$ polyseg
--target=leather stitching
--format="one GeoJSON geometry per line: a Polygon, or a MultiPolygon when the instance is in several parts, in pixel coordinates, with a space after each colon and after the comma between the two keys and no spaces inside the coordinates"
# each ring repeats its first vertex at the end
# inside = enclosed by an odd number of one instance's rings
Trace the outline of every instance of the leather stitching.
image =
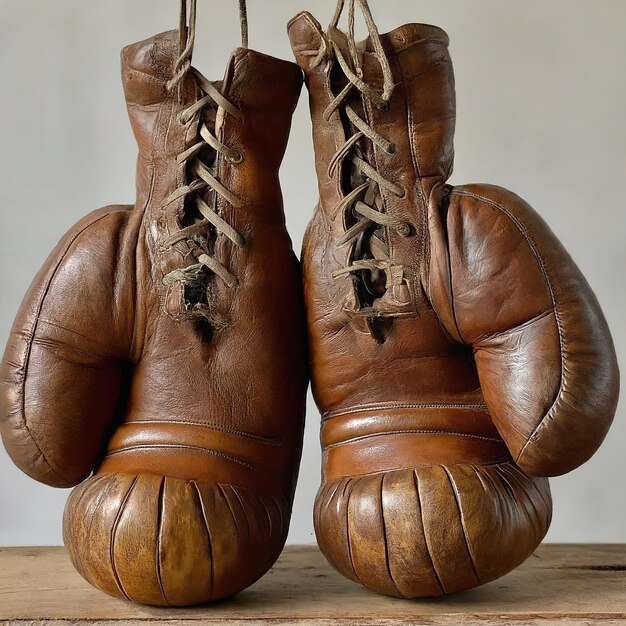
{"type": "Polygon", "coordinates": [[[554,411],[564,391],[565,367],[563,328],[558,306],[552,285],[546,268],[543,260],[534,241],[523,223],[505,207],[497,202],[488,198],[466,191],[458,191],[455,189],[452,193],[459,196],[472,198],[480,202],[484,202],[501,211],[516,225],[520,233],[524,236],[538,263],[551,297],[558,331],[561,362],[561,370],[560,385],[554,401],[552,405],[530,435],[516,458],[516,463],[520,460],[530,442],[534,439],[543,426],[554,411]]]}
{"type": "Polygon", "coordinates": [[[476,560],[473,550],[470,544],[469,537],[461,505],[460,496],[456,483],[449,469],[442,465],[441,466],[448,479],[455,501],[458,511],[459,519],[471,564],[478,582],[480,585],[481,581],[481,578],[477,569],[476,560]]]}
{"type": "Polygon", "coordinates": [[[211,574],[209,599],[213,598],[215,582],[214,580],[215,576],[215,570],[213,547],[213,541],[209,525],[207,513],[204,501],[198,485],[194,480],[192,484],[193,484],[199,503],[203,521],[207,532],[207,540],[209,551],[209,558],[211,574]]]}
{"type": "Polygon", "coordinates": [[[431,547],[426,529],[421,495],[420,492],[420,480],[417,474],[417,469],[412,469],[413,480],[416,493],[417,501],[422,528],[422,534],[424,538],[424,544],[426,548],[426,551],[432,566],[433,572],[443,595],[445,595],[446,591],[443,584],[442,579],[438,571],[434,561],[434,554],[431,547]]]}
{"type": "Polygon", "coordinates": [[[353,572],[357,580],[361,584],[363,584],[360,576],[357,571],[355,561],[353,557],[353,550],[351,541],[350,524],[350,500],[356,485],[360,482],[360,478],[355,479],[357,480],[347,479],[341,498],[346,497],[345,513],[346,523],[346,545],[347,543],[349,561],[353,572]],[[351,487],[347,496],[345,496],[346,488],[351,487]]]}
{"type": "Polygon", "coordinates": [[[459,338],[464,344],[468,345],[469,343],[465,338],[461,331],[456,310],[454,294],[454,277],[450,252],[449,231],[448,225],[449,217],[449,211],[446,214],[446,222],[444,231],[446,239],[447,260],[449,281],[449,290],[450,310],[456,331],[459,338]]]}
{"type": "Polygon", "coordinates": [[[40,299],[36,306],[36,312],[32,326],[28,335],[28,340],[21,360],[23,367],[20,374],[22,379],[20,387],[21,406],[20,425],[27,433],[42,458],[52,472],[59,478],[68,483],[72,482],[61,474],[51,463],[34,437],[26,421],[25,398],[25,388],[31,353],[41,313],[51,285],[67,255],[70,249],[77,240],[81,236],[91,227],[97,223],[118,211],[112,210],[99,216],[88,223],[68,240],[57,262],[49,276],[48,280],[40,291],[40,299]]]}
{"type": "Polygon", "coordinates": [[[379,432],[360,436],[326,446],[325,450],[336,448],[357,442],[381,436],[410,434],[429,435],[454,436],[486,441],[502,444],[504,443],[501,439],[488,437],[466,433],[440,430],[436,429],[432,430],[427,430],[412,429],[408,430],[400,430],[379,432]]]}
{"type": "Polygon", "coordinates": [[[417,404],[387,403],[373,403],[355,406],[349,409],[330,412],[325,413],[322,417],[324,421],[345,415],[355,414],[355,413],[389,409],[450,409],[473,410],[488,411],[487,404],[473,404],[417,404]]]}
{"type": "Polygon", "coordinates": [[[381,526],[383,537],[383,543],[385,555],[385,562],[387,573],[392,584],[397,593],[401,596],[403,595],[399,588],[399,587],[395,580],[391,569],[391,565],[389,555],[389,544],[386,519],[385,520],[384,489],[384,482],[387,475],[386,473],[381,474],[381,479],[379,492],[380,498],[380,504],[381,526]]]}
{"type": "Polygon", "coordinates": [[[522,323],[512,328],[494,332],[492,333],[486,333],[477,338],[473,343],[476,344],[489,340],[494,339],[516,332],[529,326],[545,318],[554,313],[554,311],[551,307],[549,310],[545,311],[522,323]]]}
{"type": "MultiPolygon", "coordinates": [[[[408,135],[411,148],[411,155],[417,178],[415,186],[419,192],[422,204],[419,208],[421,216],[422,226],[420,237],[420,244],[421,248],[420,255],[420,260],[425,263],[424,271],[429,275],[429,260],[426,251],[427,247],[428,227],[427,213],[429,206],[422,183],[422,176],[419,162],[420,156],[414,133],[415,125],[413,111],[415,103],[408,97],[409,93],[405,93],[405,98],[407,102],[408,118],[408,135]]],[[[417,274],[414,269],[414,277],[417,285],[417,274]]],[[[400,66],[400,71],[404,81],[405,77],[400,66]]]]}
{"type": "Polygon", "coordinates": [[[272,447],[280,447],[284,446],[285,438],[267,438],[247,433],[234,429],[226,428],[216,424],[190,420],[177,420],[173,421],[153,420],[133,420],[132,422],[128,422],[123,426],[131,426],[137,424],[150,424],[155,425],[159,424],[169,426],[175,426],[179,424],[197,426],[216,431],[229,434],[253,441],[263,443],[272,447]]]}
{"type": "Polygon", "coordinates": [[[136,476],[129,487],[116,514],[111,531],[110,540],[110,547],[109,552],[111,569],[117,586],[121,593],[130,601],[131,598],[123,587],[115,562],[115,545],[119,523],[125,508],[133,490],[138,480],[138,476],[136,476]]]}
{"type": "Polygon", "coordinates": [[[143,445],[131,446],[126,448],[109,452],[107,457],[110,457],[131,452],[145,450],[174,449],[180,449],[200,452],[226,460],[240,465],[249,469],[256,469],[279,475],[282,473],[260,464],[249,462],[213,449],[205,448],[197,446],[173,444],[147,444],[143,445]]]}
{"type": "Polygon", "coordinates": [[[162,578],[161,548],[162,542],[163,519],[165,508],[165,495],[166,477],[162,477],[160,483],[158,499],[157,527],[156,550],[155,560],[156,566],[156,576],[159,587],[159,590],[166,605],[169,606],[169,602],[166,596],[162,578]]]}

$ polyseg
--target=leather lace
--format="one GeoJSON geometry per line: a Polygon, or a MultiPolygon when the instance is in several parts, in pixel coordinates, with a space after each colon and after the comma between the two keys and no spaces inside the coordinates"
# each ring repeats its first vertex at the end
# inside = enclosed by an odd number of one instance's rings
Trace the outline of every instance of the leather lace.
{"type": "Polygon", "coordinates": [[[334,272],[332,277],[337,278],[363,271],[384,271],[387,278],[386,288],[403,282],[402,270],[396,271],[390,257],[389,247],[382,229],[394,229],[403,236],[409,236],[411,232],[410,225],[380,211],[377,207],[381,204],[381,191],[387,191],[402,199],[407,194],[403,187],[387,179],[367,161],[361,143],[366,138],[388,155],[394,154],[395,146],[370,126],[347,101],[354,90],[358,91],[363,99],[379,108],[387,107],[394,90],[393,75],[367,0],[348,0],[348,28],[347,39],[349,58],[345,55],[340,42],[345,37],[337,27],[346,5],[346,0],[340,0],[334,17],[318,51],[304,52],[313,57],[312,66],[317,66],[325,59],[334,59],[348,81],[346,86],[333,100],[324,112],[324,119],[328,121],[337,110],[341,110],[355,132],[336,152],[329,165],[329,175],[333,177],[338,168],[350,157],[352,168],[361,175],[364,181],[349,192],[335,209],[335,216],[341,211],[352,214],[358,220],[336,242],[339,247],[350,243],[374,227],[375,231],[369,238],[367,257],[355,260],[349,265],[334,272]],[[357,2],[364,17],[376,57],[383,72],[384,84],[382,92],[363,80],[363,72],[355,37],[355,6],[357,2]]]}
{"type": "MultiPolygon", "coordinates": [[[[198,141],[177,157],[177,163],[191,179],[188,183],[178,188],[164,200],[163,208],[183,198],[187,207],[194,206],[197,212],[191,224],[170,235],[162,244],[166,247],[172,247],[185,241],[198,263],[182,269],[177,269],[167,274],[162,281],[166,286],[179,281],[187,284],[197,282],[198,275],[205,268],[220,278],[228,287],[233,288],[238,284],[237,278],[219,261],[208,252],[206,239],[202,236],[211,225],[218,234],[225,236],[238,247],[244,246],[244,239],[235,229],[219,216],[207,201],[212,191],[237,209],[243,205],[243,201],[222,184],[216,176],[217,155],[221,155],[230,163],[240,163],[243,158],[241,153],[222,143],[216,136],[218,121],[225,115],[230,115],[237,119],[242,119],[241,112],[223,96],[218,87],[191,65],[196,35],[197,0],[191,0],[189,10],[189,20],[187,24],[187,0],[181,0],[180,48],[181,52],[175,67],[176,73],[167,86],[170,92],[178,91],[178,97],[182,99],[182,86],[187,74],[192,73],[202,94],[200,99],[180,114],[179,121],[184,124],[194,121],[198,122],[199,132],[198,141]],[[206,162],[207,155],[212,156],[213,167],[206,162]]],[[[248,46],[247,16],[245,0],[239,0],[243,48],[248,46]]]]}

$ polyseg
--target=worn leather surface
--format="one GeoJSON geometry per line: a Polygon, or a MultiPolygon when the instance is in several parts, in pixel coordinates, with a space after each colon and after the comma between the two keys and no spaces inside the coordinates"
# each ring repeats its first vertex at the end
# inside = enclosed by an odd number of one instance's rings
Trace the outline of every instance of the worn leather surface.
{"type": "MultiPolygon", "coordinates": [[[[323,480],[315,505],[315,525],[319,545],[330,562],[346,576],[380,593],[411,598],[451,593],[492,581],[523,562],[543,539],[550,522],[552,507],[547,477],[563,474],[586,462],[601,444],[613,419],[618,396],[619,378],[613,343],[598,302],[582,274],[547,225],[529,205],[511,192],[489,185],[446,186],[452,170],[455,120],[455,89],[447,35],[436,27],[410,23],[382,36],[396,85],[388,107],[375,108],[354,89],[347,102],[364,115],[368,124],[396,147],[389,155],[364,138],[360,142],[370,164],[387,179],[405,188],[404,199],[382,190],[382,211],[411,225],[408,238],[388,228],[386,235],[394,265],[403,272],[403,285],[364,305],[359,273],[333,279],[332,274],[355,260],[357,248],[336,243],[357,217],[335,209],[351,189],[352,172],[346,167],[328,171],[333,156],[355,131],[338,110],[325,120],[324,111],[344,86],[331,56],[314,68],[315,52],[323,47],[322,30],[311,14],[301,13],[289,25],[290,38],[309,91],[320,199],[307,232],[303,250],[303,268],[314,396],[322,413],[323,480]]],[[[368,40],[359,46],[365,83],[382,87],[382,71],[368,40]]]]}
{"type": "Polygon", "coordinates": [[[286,537],[301,448],[306,381],[305,329],[298,269],[286,229],[277,172],[285,150],[293,112],[301,90],[302,72],[296,65],[241,48],[233,52],[222,88],[227,99],[242,111],[243,121],[225,115],[219,140],[243,153],[241,164],[217,158],[217,178],[244,202],[237,210],[221,199],[216,204],[220,216],[246,238],[240,249],[223,236],[213,236],[214,254],[240,282],[233,290],[210,276],[207,287],[212,316],[223,321],[218,327],[187,317],[181,293],[162,284],[165,274],[194,262],[184,245],[167,249],[163,240],[178,229],[186,211],[182,200],[163,208],[163,200],[187,179],[175,159],[197,141],[198,123],[182,123],[178,115],[200,97],[194,76],[187,75],[181,103],[165,89],[179,54],[178,32],[172,31],[126,48],[122,55],[123,79],[131,122],[139,147],[136,206],[109,206],[85,217],[62,239],[31,286],[13,327],[2,363],[0,395],[3,442],[15,463],[31,477],[58,488],[78,485],[68,500],[64,523],[65,541],[77,568],[88,581],[109,594],[155,605],[188,605],[219,599],[240,591],[264,574],[278,557],[286,537]]]}

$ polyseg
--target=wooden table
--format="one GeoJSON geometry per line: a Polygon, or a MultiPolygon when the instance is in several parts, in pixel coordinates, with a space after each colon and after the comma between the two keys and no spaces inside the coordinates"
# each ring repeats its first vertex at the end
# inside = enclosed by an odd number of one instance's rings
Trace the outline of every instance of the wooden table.
{"type": "Polygon", "coordinates": [[[57,625],[93,624],[108,626],[158,624],[245,626],[275,625],[340,626],[384,626],[413,624],[514,625],[542,624],[583,626],[587,624],[626,625],[626,545],[545,545],[520,568],[502,579],[478,589],[435,600],[403,601],[374,594],[344,579],[333,571],[315,547],[289,547],[274,569],[258,583],[234,599],[203,608],[166,610],[140,606],[111,598],[92,589],[73,569],[63,548],[0,548],[0,626],[52,624],[57,625]]]}

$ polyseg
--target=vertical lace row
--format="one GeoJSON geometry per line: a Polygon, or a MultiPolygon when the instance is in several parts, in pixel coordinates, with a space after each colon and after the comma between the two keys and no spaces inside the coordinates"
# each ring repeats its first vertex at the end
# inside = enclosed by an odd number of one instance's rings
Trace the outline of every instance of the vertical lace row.
{"type": "MultiPolygon", "coordinates": [[[[216,212],[216,201],[219,196],[236,209],[242,206],[242,200],[220,182],[217,176],[217,166],[221,157],[232,164],[240,163],[244,156],[238,151],[222,143],[217,137],[218,121],[227,114],[241,121],[242,114],[220,91],[217,87],[191,65],[196,35],[197,0],[191,0],[187,25],[187,0],[181,0],[181,53],[175,67],[175,74],[167,86],[170,92],[178,91],[178,96],[182,101],[182,90],[185,79],[191,74],[194,78],[200,92],[200,98],[179,115],[178,121],[184,125],[194,123],[199,129],[196,143],[177,156],[177,164],[185,174],[186,183],[179,187],[164,200],[163,208],[183,200],[185,208],[185,217],[180,223],[180,228],[164,240],[163,246],[169,248],[184,244],[197,262],[181,269],[175,269],[164,277],[163,282],[166,286],[179,282],[192,290],[201,291],[207,289],[207,270],[216,276],[231,289],[238,285],[238,280],[209,250],[208,234],[213,228],[215,236],[224,235],[237,247],[242,247],[245,242],[243,237],[216,212]]],[[[247,21],[244,0],[240,0],[243,44],[247,46],[247,21]]],[[[196,294],[196,299],[202,300],[202,294],[196,294]]]]}

